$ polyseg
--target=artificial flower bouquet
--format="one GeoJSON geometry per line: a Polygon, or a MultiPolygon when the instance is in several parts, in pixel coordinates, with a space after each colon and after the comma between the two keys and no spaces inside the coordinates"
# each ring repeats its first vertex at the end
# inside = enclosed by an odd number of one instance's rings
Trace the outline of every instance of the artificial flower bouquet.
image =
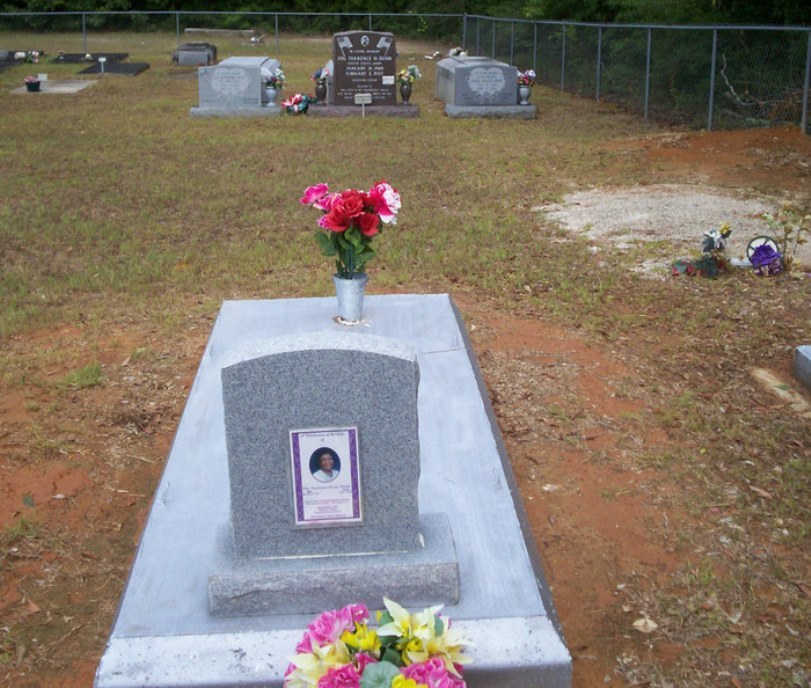
{"type": "Polygon", "coordinates": [[[24,77],[24,83],[27,84],[31,84],[40,83],[40,79],[36,76],[32,75],[27,75],[29,76],[24,77]]]}
{"type": "Polygon", "coordinates": [[[306,114],[309,105],[315,101],[314,97],[309,95],[297,93],[282,101],[282,106],[288,114],[306,114]]]}
{"type": "Polygon", "coordinates": [[[384,597],[385,611],[377,613],[378,629],[371,628],[368,622],[370,615],[368,608],[361,603],[323,613],[310,624],[296,648],[284,677],[284,688],[466,688],[461,668],[471,660],[462,653],[463,646],[469,642],[446,618],[439,615],[441,606],[431,607],[413,615],[395,602],[384,597]]]}
{"type": "Polygon", "coordinates": [[[330,75],[329,69],[325,65],[325,67],[319,69],[314,72],[311,78],[314,83],[318,84],[326,84],[327,80],[330,75]]]}
{"type": "Polygon", "coordinates": [[[519,85],[527,86],[531,87],[535,85],[536,74],[533,69],[528,69],[522,72],[519,71],[517,79],[519,85]]]}
{"type": "Polygon", "coordinates": [[[286,78],[282,68],[276,68],[267,78],[265,83],[267,87],[277,90],[283,90],[286,78]]]}
{"type": "Polygon", "coordinates": [[[398,83],[403,84],[410,84],[414,81],[422,77],[420,70],[416,65],[409,65],[408,67],[400,71],[397,76],[398,83]]]}
{"type": "Polygon", "coordinates": [[[396,216],[401,206],[400,193],[385,181],[378,181],[368,192],[351,189],[340,192],[330,193],[327,183],[317,184],[306,189],[299,203],[313,207],[323,212],[317,223],[323,231],[316,232],[316,239],[325,256],[336,257],[337,277],[349,280],[365,272],[365,265],[376,254],[370,245],[373,237],[380,233],[382,224],[396,224],[396,216]]]}
{"type": "Polygon", "coordinates": [[[702,248],[703,256],[699,259],[690,261],[686,260],[676,261],[673,265],[672,271],[674,275],[685,274],[692,275],[697,274],[715,279],[721,270],[729,269],[729,261],[726,255],[726,247],[732,230],[728,222],[724,222],[719,229],[714,229],[704,233],[704,237],[702,241],[702,248]]]}

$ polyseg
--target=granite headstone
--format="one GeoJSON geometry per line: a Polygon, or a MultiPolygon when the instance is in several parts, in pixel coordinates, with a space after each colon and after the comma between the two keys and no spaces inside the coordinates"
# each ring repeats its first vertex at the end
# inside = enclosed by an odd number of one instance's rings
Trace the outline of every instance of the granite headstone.
{"type": "Polygon", "coordinates": [[[355,105],[364,100],[364,96],[372,96],[369,105],[396,105],[396,42],[393,33],[366,31],[348,31],[333,34],[333,62],[334,66],[333,87],[329,92],[328,101],[330,105],[348,106],[355,105]]]}
{"type": "Polygon", "coordinates": [[[419,371],[414,350],[397,340],[367,335],[323,332],[282,338],[263,344],[261,356],[239,355],[244,359],[221,370],[231,505],[230,526],[223,535],[222,551],[234,554],[210,576],[210,605],[213,615],[244,615],[298,611],[308,604],[316,610],[352,600],[372,600],[384,590],[396,591],[402,599],[440,599],[448,603],[458,598],[458,572],[451,533],[444,514],[420,514],[417,497],[420,468],[417,402],[419,371]],[[374,576],[359,574],[367,569],[379,572],[374,576]]]}
{"type": "Polygon", "coordinates": [[[246,115],[279,114],[282,108],[268,106],[263,98],[265,80],[281,65],[276,59],[262,57],[230,57],[213,66],[202,67],[198,68],[199,107],[190,109],[193,116],[218,115],[246,115]]]}

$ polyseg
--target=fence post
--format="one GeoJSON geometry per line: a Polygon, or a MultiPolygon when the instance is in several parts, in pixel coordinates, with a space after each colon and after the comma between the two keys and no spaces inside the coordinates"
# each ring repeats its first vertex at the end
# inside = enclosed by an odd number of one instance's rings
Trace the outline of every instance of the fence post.
{"type": "Polygon", "coordinates": [[[533,58],[532,67],[533,71],[538,71],[537,64],[537,50],[538,36],[537,38],[538,25],[536,21],[533,25],[533,58]]]}
{"type": "Polygon", "coordinates": [[[565,74],[566,52],[566,43],[567,25],[563,24],[562,27],[562,44],[561,67],[561,81],[560,90],[563,91],[565,90],[565,74]]]}
{"type": "Polygon", "coordinates": [[[87,47],[87,41],[86,20],[86,16],[83,11],[82,15],[82,25],[83,45],[83,49],[86,54],[88,50],[87,47]]]}
{"type": "Polygon", "coordinates": [[[514,51],[515,29],[515,22],[511,22],[510,45],[510,59],[509,64],[512,65],[514,64],[514,51]]]}
{"type": "Polygon", "coordinates": [[[712,40],[711,66],[710,85],[710,89],[708,103],[708,117],[707,130],[711,132],[713,123],[714,99],[716,70],[717,50],[717,29],[713,29],[712,40]]]}
{"type": "Polygon", "coordinates": [[[372,16],[370,13],[368,16],[368,30],[371,32],[373,30],[372,25],[372,16]]]}
{"type": "Polygon", "coordinates": [[[176,11],[175,13],[176,15],[176,40],[177,46],[179,49],[180,43],[180,26],[179,15],[180,13],[176,11]]]}
{"type": "Polygon", "coordinates": [[[601,62],[602,40],[602,26],[598,26],[598,44],[597,49],[596,72],[596,101],[600,102],[601,73],[601,62]]]}
{"type": "Polygon", "coordinates": [[[277,57],[279,53],[279,19],[278,14],[275,14],[275,50],[277,57]]]}
{"type": "Polygon", "coordinates": [[[467,14],[463,15],[462,38],[462,44],[463,49],[467,50],[467,14]]]}
{"type": "Polygon", "coordinates": [[[809,98],[809,90],[811,87],[811,29],[808,33],[806,62],[805,77],[803,95],[802,117],[801,122],[801,132],[808,135],[808,128],[807,130],[808,120],[809,98]]]}
{"type": "Polygon", "coordinates": [[[644,119],[648,119],[649,100],[650,82],[651,48],[652,36],[652,30],[648,26],[647,33],[646,65],[645,84],[644,107],[644,119]]]}
{"type": "Polygon", "coordinates": [[[495,60],[496,40],[496,23],[495,18],[493,21],[491,53],[491,58],[495,60]]]}
{"type": "Polygon", "coordinates": [[[476,50],[475,54],[478,55],[481,53],[480,42],[480,28],[481,22],[479,17],[477,17],[476,24],[476,50]]]}

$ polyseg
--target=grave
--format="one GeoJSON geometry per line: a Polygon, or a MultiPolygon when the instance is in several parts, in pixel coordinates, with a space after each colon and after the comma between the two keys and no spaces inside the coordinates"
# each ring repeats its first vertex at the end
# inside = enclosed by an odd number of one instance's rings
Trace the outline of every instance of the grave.
{"type": "Polygon", "coordinates": [[[281,106],[267,102],[264,95],[264,86],[266,81],[281,65],[278,60],[266,57],[230,57],[213,66],[199,67],[198,72],[199,106],[191,108],[190,112],[193,117],[216,116],[277,116],[281,114],[281,106]]]}
{"type": "Polygon", "coordinates": [[[403,107],[397,103],[396,74],[396,39],[392,33],[367,31],[345,31],[333,35],[332,50],[333,71],[328,84],[327,105],[311,108],[307,114],[319,117],[375,116],[398,117],[416,117],[420,114],[417,106],[403,107]]]}
{"type": "MultiPolygon", "coordinates": [[[[403,548],[370,555],[388,564],[364,567],[370,594],[389,595],[389,564],[400,567],[400,578],[421,579],[426,603],[441,603],[443,591],[433,589],[431,567],[417,562],[403,567],[416,528],[428,551],[435,540],[440,551],[453,554],[458,571],[458,600],[448,602],[443,611],[472,642],[466,676],[469,686],[570,688],[571,664],[497,425],[459,314],[447,295],[373,295],[366,298],[364,327],[348,331],[334,321],[335,298],[225,302],[214,325],[156,494],[95,682],[97,688],[212,686],[281,686],[284,671],[304,628],[318,612],[357,601],[358,587],[333,584],[332,574],[296,576],[318,565],[337,570],[344,551],[358,549],[351,532],[356,528],[385,528],[396,542],[389,544],[372,534],[370,549],[403,548]],[[332,521],[357,517],[354,498],[327,493],[325,500],[303,494],[315,484],[295,478],[316,470],[313,460],[326,448],[334,451],[351,487],[358,467],[362,525],[345,524],[314,530],[307,521],[327,513],[332,521]],[[271,582],[261,576],[244,594],[298,598],[277,611],[264,609],[262,599],[236,601],[226,615],[211,613],[218,573],[244,564],[288,570],[271,582]],[[376,491],[388,479],[386,505],[401,519],[397,526],[376,521],[381,510],[376,491]],[[403,472],[385,476],[391,461],[380,462],[381,452],[393,450],[403,458],[403,472]],[[318,530],[340,541],[330,556],[313,556],[325,545],[318,530]],[[281,465],[268,466],[268,453],[286,452],[281,465]],[[452,546],[431,525],[446,522],[452,546]],[[296,526],[299,496],[310,505],[296,526]],[[285,512],[283,529],[276,520],[275,508],[285,512]],[[407,412],[416,393],[416,419],[407,412]],[[415,453],[419,454],[419,477],[413,473],[415,453]],[[416,507],[420,517],[402,522],[416,507]],[[370,394],[386,407],[375,410],[370,394]],[[307,600],[307,589],[323,599],[307,600]]],[[[368,553],[355,553],[354,559],[368,559],[368,553]]],[[[369,606],[383,608],[381,598],[369,606]]]]}
{"type": "Polygon", "coordinates": [[[125,60],[129,57],[129,53],[94,52],[96,53],[65,53],[60,51],[57,55],[50,60],[53,63],[84,64],[90,64],[97,63],[100,58],[105,58],[107,65],[116,62],[121,62],[125,60]]]}
{"type": "Polygon", "coordinates": [[[440,60],[437,64],[435,91],[435,97],[445,103],[445,110],[447,115],[454,118],[469,117],[493,117],[533,119],[537,113],[534,105],[518,106],[517,83],[518,71],[516,67],[485,57],[463,56],[455,56],[440,60]]]}
{"type": "MultiPolygon", "coordinates": [[[[55,80],[49,79],[41,81],[40,90],[31,95],[44,94],[73,94],[90,87],[97,83],[97,80],[55,80]]],[[[11,93],[16,94],[22,94],[29,93],[24,85],[12,90],[11,93]]]]}
{"type": "Polygon", "coordinates": [[[134,63],[118,61],[104,61],[103,66],[101,60],[97,61],[79,72],[80,75],[97,75],[104,74],[130,76],[136,76],[147,70],[150,66],[149,63],[134,63]]]}
{"type": "Polygon", "coordinates": [[[204,43],[186,43],[179,46],[172,56],[172,63],[181,66],[187,66],[198,67],[216,64],[217,60],[217,49],[214,44],[204,43]]]}
{"type": "Polygon", "coordinates": [[[796,348],[794,359],[794,376],[809,390],[811,390],[811,345],[801,345],[796,348]]]}

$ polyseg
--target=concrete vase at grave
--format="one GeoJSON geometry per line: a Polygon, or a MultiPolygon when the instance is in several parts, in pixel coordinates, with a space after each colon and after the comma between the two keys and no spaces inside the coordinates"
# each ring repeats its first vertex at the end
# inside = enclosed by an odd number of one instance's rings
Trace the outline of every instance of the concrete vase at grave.
{"type": "Polygon", "coordinates": [[[386,32],[358,31],[348,31],[335,34],[333,38],[333,62],[334,66],[333,87],[329,97],[329,105],[353,106],[363,102],[372,105],[396,105],[396,42],[393,34],[386,32]],[[372,102],[367,102],[370,95],[372,102]]]}

